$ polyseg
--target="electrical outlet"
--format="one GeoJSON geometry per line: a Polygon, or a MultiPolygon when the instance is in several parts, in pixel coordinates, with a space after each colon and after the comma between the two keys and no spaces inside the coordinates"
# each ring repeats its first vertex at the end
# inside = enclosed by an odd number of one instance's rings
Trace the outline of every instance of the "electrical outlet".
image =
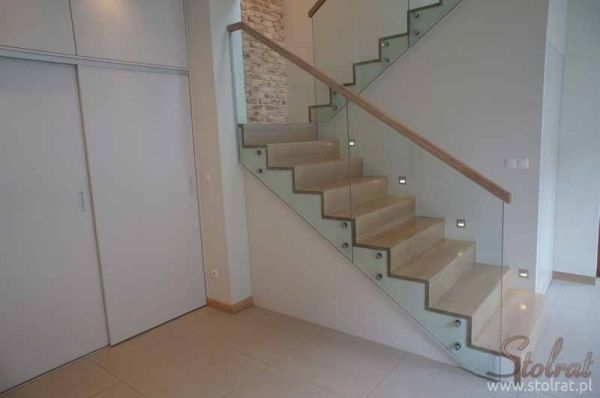
{"type": "Polygon", "coordinates": [[[211,277],[214,279],[218,279],[219,277],[219,273],[218,269],[211,269],[211,277]]]}

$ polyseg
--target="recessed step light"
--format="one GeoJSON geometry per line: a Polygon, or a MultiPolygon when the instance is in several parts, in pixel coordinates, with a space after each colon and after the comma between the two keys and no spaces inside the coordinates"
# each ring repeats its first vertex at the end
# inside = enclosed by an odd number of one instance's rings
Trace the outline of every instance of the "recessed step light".
{"type": "Polygon", "coordinates": [[[519,269],[518,276],[519,274],[519,277],[526,279],[529,277],[529,271],[525,269],[519,269]]]}

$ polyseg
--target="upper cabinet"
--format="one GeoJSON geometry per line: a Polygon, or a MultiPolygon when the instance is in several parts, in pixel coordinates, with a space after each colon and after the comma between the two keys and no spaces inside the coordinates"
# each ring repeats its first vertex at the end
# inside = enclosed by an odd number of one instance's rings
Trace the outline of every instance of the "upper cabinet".
{"type": "MultiPolygon", "coordinates": [[[[78,55],[102,58],[114,60],[180,67],[187,67],[187,51],[183,0],[71,0],[74,28],[78,55]]],[[[15,3],[23,0],[10,0],[9,3],[15,3]]]]}
{"type": "Polygon", "coordinates": [[[71,55],[75,54],[75,49],[69,4],[69,0],[0,0],[0,45],[35,50],[67,54],[71,55]]]}

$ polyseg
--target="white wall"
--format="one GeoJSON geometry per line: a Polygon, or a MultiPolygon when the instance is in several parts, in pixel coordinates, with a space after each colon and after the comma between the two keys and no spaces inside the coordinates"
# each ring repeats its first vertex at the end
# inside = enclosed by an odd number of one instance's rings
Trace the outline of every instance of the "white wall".
{"type": "MultiPolygon", "coordinates": [[[[545,51],[548,3],[544,1],[524,2],[517,0],[464,0],[440,23],[393,65],[362,94],[368,99],[436,144],[513,193],[513,202],[505,207],[504,226],[499,217],[493,217],[490,234],[504,229],[504,263],[512,267],[530,269],[530,279],[520,281],[520,287],[533,289],[537,259],[537,222],[545,51]],[[527,170],[504,169],[505,159],[512,156],[530,158],[531,167],[527,170]]],[[[447,209],[464,209],[464,217],[477,222],[486,212],[487,200],[482,203],[472,196],[466,209],[464,194],[429,196],[428,210],[443,216],[447,209]]],[[[406,167],[398,153],[406,149],[401,140],[395,140],[396,144],[381,145],[365,162],[373,171],[385,170],[386,175],[404,175],[406,167]]],[[[382,137],[374,139],[372,135],[382,130],[380,122],[373,122],[353,131],[353,135],[359,134],[357,150],[361,151],[361,145],[376,145],[382,137]]],[[[454,215],[450,213],[447,222],[454,223],[454,215]]],[[[501,202],[496,199],[496,206],[501,210],[501,202]]]]}
{"type": "Polygon", "coordinates": [[[315,65],[341,83],[351,82],[353,78],[352,63],[378,58],[378,38],[405,33],[407,29],[407,20],[408,0],[378,0],[378,7],[373,7],[373,0],[328,0],[311,19],[314,29],[314,53],[315,65]]]}
{"type": "MultiPolygon", "coordinates": [[[[313,28],[311,23],[311,19],[307,17],[308,10],[314,5],[314,0],[283,0],[283,6],[285,37],[285,48],[312,64],[314,62],[313,49],[313,28]]],[[[287,61],[287,83],[288,91],[287,95],[288,117],[288,122],[308,122],[308,106],[315,104],[315,81],[309,74],[287,61]]]]}
{"type": "Polygon", "coordinates": [[[322,237],[250,173],[246,173],[246,200],[252,264],[253,298],[257,305],[394,347],[448,363],[453,363],[443,350],[405,313],[379,290],[361,272],[322,237]]]}
{"type": "Polygon", "coordinates": [[[556,200],[556,187],[558,168],[558,149],[560,124],[562,85],[566,40],[567,0],[550,0],[549,4],[546,51],[544,87],[540,168],[539,206],[538,213],[538,232],[536,286],[536,291],[543,293],[551,282],[554,264],[554,240],[556,200]]]}
{"type": "Polygon", "coordinates": [[[214,74],[215,85],[220,88],[216,93],[219,141],[221,153],[221,168],[224,184],[223,192],[231,284],[231,295],[233,303],[238,302],[252,295],[250,271],[250,257],[247,230],[244,188],[244,177],[238,155],[237,142],[237,127],[235,117],[235,106],[233,96],[232,71],[230,60],[229,34],[226,30],[226,25],[241,21],[241,9],[239,0],[211,0],[210,5],[213,46],[214,74]]]}
{"type": "Polygon", "coordinates": [[[226,25],[241,20],[240,0],[185,0],[186,18],[188,27],[192,98],[199,178],[201,197],[201,214],[206,253],[205,262],[208,297],[226,303],[233,304],[251,296],[250,258],[247,235],[243,176],[238,158],[236,129],[230,61],[229,35],[226,31],[226,25]],[[214,269],[220,274],[216,279],[210,274],[214,269]]]}
{"type": "Polygon", "coordinates": [[[568,20],[567,49],[564,75],[562,117],[559,150],[555,244],[555,270],[563,272],[588,276],[596,276],[598,235],[598,225],[600,214],[600,187],[598,175],[600,168],[600,80],[598,76],[600,61],[600,3],[596,0],[568,1],[568,20]]]}

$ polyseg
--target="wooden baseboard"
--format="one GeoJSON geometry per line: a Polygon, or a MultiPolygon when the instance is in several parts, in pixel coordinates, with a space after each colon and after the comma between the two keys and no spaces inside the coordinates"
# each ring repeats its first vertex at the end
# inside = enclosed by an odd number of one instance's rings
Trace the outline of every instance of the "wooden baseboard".
{"type": "Polygon", "coordinates": [[[233,304],[224,303],[215,299],[207,298],[207,306],[231,314],[235,314],[249,307],[253,306],[253,297],[249,297],[245,299],[233,304]]]}
{"type": "Polygon", "coordinates": [[[575,274],[553,271],[553,279],[556,279],[566,281],[583,284],[595,286],[596,284],[596,278],[594,277],[575,274]]]}

